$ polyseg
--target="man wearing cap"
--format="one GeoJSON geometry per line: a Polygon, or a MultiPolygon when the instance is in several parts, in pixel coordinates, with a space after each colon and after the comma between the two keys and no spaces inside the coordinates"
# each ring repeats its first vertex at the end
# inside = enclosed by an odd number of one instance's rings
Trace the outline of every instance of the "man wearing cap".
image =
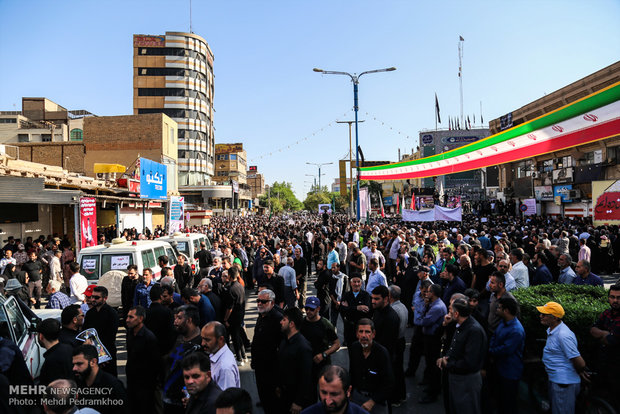
{"type": "Polygon", "coordinates": [[[547,327],[547,341],[543,353],[542,359],[549,378],[549,393],[553,414],[575,413],[575,402],[580,390],[581,377],[587,380],[586,365],[578,350],[576,335],[561,321],[565,313],[563,308],[559,303],[549,302],[536,308],[540,313],[540,319],[542,324],[547,327]]]}
{"type": "Polygon", "coordinates": [[[46,309],[63,309],[71,304],[71,300],[67,295],[60,291],[61,286],[61,282],[56,280],[50,280],[47,286],[46,291],[50,295],[46,309]]]}
{"type": "Polygon", "coordinates": [[[312,369],[313,381],[318,381],[318,375],[324,366],[331,364],[331,360],[330,355],[334,354],[340,347],[340,343],[334,327],[328,319],[320,317],[320,300],[315,295],[307,298],[305,305],[306,315],[302,323],[300,331],[303,336],[309,341],[312,349],[313,360],[312,369]]]}

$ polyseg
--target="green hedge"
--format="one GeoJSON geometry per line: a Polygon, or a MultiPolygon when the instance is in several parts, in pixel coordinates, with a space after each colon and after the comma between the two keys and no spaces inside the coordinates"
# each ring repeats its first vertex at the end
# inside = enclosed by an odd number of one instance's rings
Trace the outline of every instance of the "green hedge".
{"type": "Polygon", "coordinates": [[[546,284],[531,287],[518,289],[511,292],[520,304],[521,308],[521,321],[526,333],[526,353],[530,355],[541,353],[544,342],[540,339],[546,339],[546,328],[540,322],[539,314],[536,307],[551,301],[561,304],[565,311],[563,320],[576,335],[582,353],[590,353],[596,345],[589,333],[591,327],[600,313],[609,308],[607,290],[602,287],[584,286],[560,284],[546,284]]]}

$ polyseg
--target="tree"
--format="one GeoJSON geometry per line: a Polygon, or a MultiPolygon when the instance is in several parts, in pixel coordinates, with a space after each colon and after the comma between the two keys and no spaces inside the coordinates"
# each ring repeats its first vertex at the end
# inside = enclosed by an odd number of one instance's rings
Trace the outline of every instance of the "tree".
{"type": "Polygon", "coordinates": [[[278,183],[276,180],[270,188],[270,191],[260,197],[260,202],[261,206],[268,207],[270,203],[272,213],[278,214],[284,211],[296,211],[302,209],[302,204],[295,196],[293,192],[291,183],[285,182],[278,183]]]}
{"type": "Polygon", "coordinates": [[[325,192],[316,192],[314,193],[309,193],[303,203],[304,209],[313,212],[318,212],[318,204],[331,204],[331,198],[329,193],[325,192]]]}

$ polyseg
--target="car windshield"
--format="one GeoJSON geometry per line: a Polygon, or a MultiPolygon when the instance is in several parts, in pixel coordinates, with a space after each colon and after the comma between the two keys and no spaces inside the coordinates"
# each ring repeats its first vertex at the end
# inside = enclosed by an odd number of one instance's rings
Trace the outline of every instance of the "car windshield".
{"type": "Polygon", "coordinates": [[[134,264],[133,257],[132,253],[122,253],[120,254],[105,254],[102,256],[101,271],[102,275],[111,270],[118,270],[127,271],[127,267],[132,264],[134,264]]]}

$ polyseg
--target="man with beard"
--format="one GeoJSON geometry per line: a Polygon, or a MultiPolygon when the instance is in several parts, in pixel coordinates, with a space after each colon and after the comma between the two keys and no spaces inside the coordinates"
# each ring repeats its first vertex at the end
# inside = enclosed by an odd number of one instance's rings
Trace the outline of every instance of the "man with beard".
{"type": "Polygon", "coordinates": [[[280,323],[282,332],[285,338],[281,341],[278,353],[278,360],[280,384],[276,390],[280,400],[280,412],[289,412],[293,414],[299,414],[301,410],[311,404],[313,397],[312,364],[313,358],[311,345],[299,331],[303,323],[303,314],[299,308],[289,308],[284,311],[283,317],[280,323]]]}
{"type": "Polygon", "coordinates": [[[357,337],[358,341],[351,345],[350,362],[351,383],[353,390],[351,396],[351,400],[370,413],[388,413],[386,401],[392,391],[394,379],[390,357],[386,348],[374,341],[375,335],[374,323],[370,319],[362,318],[357,324],[357,337]]]}
{"type": "Polygon", "coordinates": [[[81,344],[81,341],[77,340],[76,337],[81,330],[84,319],[84,315],[79,305],[74,304],[69,306],[62,310],[61,317],[61,321],[62,327],[59,334],[59,342],[71,345],[74,348],[81,344]]]}
{"type": "Polygon", "coordinates": [[[276,274],[274,271],[274,261],[269,259],[263,261],[263,268],[264,276],[261,284],[268,286],[274,292],[275,296],[275,302],[280,308],[284,308],[284,279],[276,274]]]}
{"type": "Polygon", "coordinates": [[[191,268],[186,262],[186,256],[180,253],[178,257],[178,262],[174,269],[174,277],[177,285],[180,291],[192,283],[192,276],[193,276],[191,268]]]}
{"type": "Polygon", "coordinates": [[[296,247],[294,251],[295,252],[294,261],[294,266],[296,277],[298,293],[298,307],[301,308],[304,306],[306,295],[306,282],[307,266],[306,259],[303,257],[301,247],[296,247]]]}
{"type": "Polygon", "coordinates": [[[239,271],[238,267],[232,267],[222,274],[222,279],[225,285],[225,290],[222,296],[223,307],[224,311],[223,322],[229,332],[233,345],[238,367],[248,362],[245,350],[243,324],[245,313],[245,290],[238,281],[239,271]]]}
{"type": "Polygon", "coordinates": [[[362,279],[360,274],[353,274],[350,279],[351,290],[342,294],[342,300],[340,304],[340,311],[342,315],[344,323],[344,339],[349,351],[351,350],[351,346],[356,340],[356,324],[360,319],[369,317],[371,313],[371,298],[369,293],[361,289],[362,285],[362,279]]]}
{"type": "Polygon", "coordinates": [[[115,376],[117,375],[117,360],[116,337],[118,330],[118,314],[111,306],[107,304],[108,292],[107,288],[103,286],[95,286],[91,297],[92,307],[86,314],[84,318],[83,329],[95,328],[102,343],[109,352],[112,359],[102,364],[101,368],[106,371],[115,376]]]}
{"type": "Polygon", "coordinates": [[[127,276],[123,277],[121,284],[121,295],[122,311],[123,319],[125,318],[129,310],[133,305],[134,296],[136,288],[139,278],[138,269],[135,264],[132,264],[127,267],[127,276]]]}
{"type": "Polygon", "coordinates": [[[182,359],[187,355],[193,352],[200,351],[202,341],[199,328],[200,318],[199,313],[196,307],[191,305],[185,305],[177,308],[174,319],[174,326],[179,335],[171,351],[167,356],[165,360],[165,377],[163,385],[163,395],[164,409],[167,414],[183,414],[184,410],[182,402],[183,394],[182,389],[184,385],[181,364],[182,359]]]}
{"type": "Polygon", "coordinates": [[[277,352],[280,341],[282,337],[280,323],[282,319],[282,314],[274,308],[275,294],[270,289],[264,289],[259,292],[257,300],[258,317],[256,323],[253,340],[251,345],[252,353],[251,368],[255,370],[256,382],[259,398],[266,413],[276,413],[278,409],[277,400],[275,390],[278,378],[277,373],[273,366],[273,362],[277,357],[277,352]]]}
{"type": "Polygon", "coordinates": [[[161,406],[161,396],[158,391],[161,365],[161,358],[158,341],[152,331],[145,326],[146,311],[141,305],[130,309],[126,317],[127,333],[127,357],[126,372],[128,397],[131,413],[142,413],[149,414],[155,412],[156,406],[161,406]]]}
{"type": "Polygon", "coordinates": [[[183,377],[187,391],[190,395],[185,412],[187,414],[216,414],[215,402],[217,398],[222,392],[221,388],[211,379],[211,367],[209,357],[202,353],[191,353],[182,360],[183,377]]]}
{"type": "Polygon", "coordinates": [[[72,361],[72,370],[80,390],[77,395],[81,395],[85,402],[84,406],[95,409],[102,414],[111,414],[128,413],[128,406],[126,402],[126,392],[121,382],[114,376],[100,369],[98,362],[98,352],[94,345],[82,345],[73,350],[72,361]],[[121,401],[121,404],[104,404],[108,400],[121,401]]]}
{"type": "Polygon", "coordinates": [[[336,365],[329,365],[324,368],[320,374],[318,385],[319,397],[320,401],[302,411],[302,414],[362,414],[367,412],[359,406],[349,400],[352,388],[349,373],[343,368],[336,365]]]}

